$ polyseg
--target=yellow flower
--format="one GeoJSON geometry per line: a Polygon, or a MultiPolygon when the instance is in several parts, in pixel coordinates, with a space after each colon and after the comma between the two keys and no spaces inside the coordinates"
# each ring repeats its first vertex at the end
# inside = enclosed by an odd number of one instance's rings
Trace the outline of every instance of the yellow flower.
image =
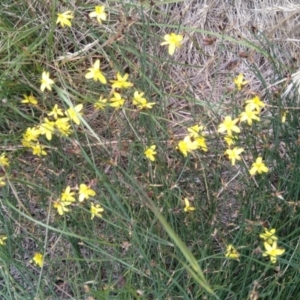
{"type": "Polygon", "coordinates": [[[257,110],[255,111],[260,112],[261,108],[261,107],[265,107],[265,103],[262,102],[258,96],[253,97],[252,99],[246,100],[247,105],[245,106],[247,107],[251,110],[257,110]]]}
{"type": "Polygon", "coordinates": [[[0,177],[0,188],[6,185],[6,182],[4,181],[5,177],[0,177]]]}
{"type": "Polygon", "coordinates": [[[100,218],[102,217],[101,211],[102,212],[105,210],[98,204],[94,205],[92,202],[91,204],[90,210],[91,214],[91,219],[94,219],[95,215],[96,216],[100,218]]]}
{"type": "Polygon", "coordinates": [[[51,121],[50,121],[46,118],[44,118],[44,122],[41,124],[39,128],[40,132],[41,135],[45,135],[48,140],[50,141],[52,139],[52,135],[54,132],[54,128],[55,122],[51,121]]]}
{"type": "Polygon", "coordinates": [[[42,155],[47,155],[47,153],[44,149],[44,146],[43,146],[38,143],[34,144],[33,143],[30,147],[32,148],[32,150],[33,155],[36,155],[40,157],[42,155]]]}
{"type": "Polygon", "coordinates": [[[74,18],[73,13],[72,11],[67,11],[63,13],[57,13],[58,18],[57,16],[56,24],[61,23],[59,24],[63,27],[66,26],[71,27],[71,23],[70,19],[71,20],[74,18]]]}
{"type": "Polygon", "coordinates": [[[85,78],[88,79],[89,79],[93,78],[95,82],[96,81],[98,80],[99,81],[103,84],[106,84],[107,82],[106,78],[105,77],[101,71],[100,68],[100,59],[96,60],[92,67],[88,69],[88,73],[85,74],[85,78]]]}
{"type": "Polygon", "coordinates": [[[133,105],[139,105],[141,103],[146,101],[147,102],[146,98],[142,97],[144,96],[144,92],[140,92],[136,91],[134,92],[134,96],[132,101],[133,105]]]}
{"type": "Polygon", "coordinates": [[[147,148],[144,152],[144,154],[148,160],[149,159],[151,161],[155,161],[155,155],[158,153],[154,150],[156,149],[156,145],[151,145],[151,146],[147,148]]]}
{"type": "Polygon", "coordinates": [[[94,103],[94,108],[103,110],[107,105],[107,99],[103,99],[101,95],[98,101],[94,103]]]}
{"type": "Polygon", "coordinates": [[[41,254],[42,253],[36,252],[33,257],[32,260],[35,264],[41,268],[43,265],[43,255],[41,254]]]}
{"type": "Polygon", "coordinates": [[[72,120],[72,121],[78,125],[80,125],[80,120],[78,116],[79,115],[83,115],[79,112],[82,110],[83,106],[83,104],[79,104],[77,105],[73,108],[71,108],[67,109],[65,113],[68,118],[72,120]]]}
{"type": "Polygon", "coordinates": [[[49,76],[49,72],[43,71],[42,73],[41,86],[40,88],[43,93],[45,89],[48,89],[50,92],[52,89],[51,85],[55,84],[54,83],[54,82],[49,76]]]}
{"type": "Polygon", "coordinates": [[[107,16],[108,15],[104,12],[105,8],[104,6],[95,6],[95,10],[93,12],[89,13],[89,17],[92,18],[96,17],[99,24],[102,24],[102,21],[106,21],[107,16]]]}
{"type": "Polygon", "coordinates": [[[197,149],[198,148],[198,144],[197,141],[192,141],[190,136],[186,136],[183,140],[178,143],[177,149],[182,153],[185,158],[189,152],[193,152],[192,151],[197,149]]]}
{"type": "Polygon", "coordinates": [[[7,158],[5,153],[2,153],[0,156],[0,166],[3,167],[9,166],[9,159],[7,158]]]}
{"type": "Polygon", "coordinates": [[[204,137],[198,136],[200,137],[197,137],[193,140],[196,142],[197,146],[197,148],[199,148],[205,152],[209,151],[208,150],[206,143],[206,141],[204,137]]]}
{"type": "Polygon", "coordinates": [[[190,205],[188,198],[184,198],[185,203],[184,212],[190,212],[196,210],[196,208],[190,205]]]}
{"type": "Polygon", "coordinates": [[[112,84],[112,88],[120,88],[118,89],[124,88],[128,88],[134,85],[131,82],[127,81],[129,75],[127,74],[126,74],[122,77],[120,73],[118,72],[116,76],[117,78],[117,80],[110,80],[110,81],[112,84]]]}
{"type": "Polygon", "coordinates": [[[271,245],[273,244],[273,242],[278,240],[278,237],[275,235],[276,229],[271,229],[270,231],[266,228],[264,228],[265,232],[266,233],[262,233],[258,236],[271,245]]]}
{"type": "Polygon", "coordinates": [[[174,33],[170,33],[172,34],[167,34],[164,36],[164,40],[166,40],[160,44],[163,45],[168,45],[168,51],[169,55],[173,55],[175,53],[175,49],[180,47],[182,43],[183,37],[182,35],[178,35],[174,33]]]}
{"type": "Polygon", "coordinates": [[[6,244],[7,236],[3,235],[0,235],[0,244],[1,246],[5,246],[6,244]]]}
{"type": "Polygon", "coordinates": [[[154,102],[150,102],[150,103],[146,101],[141,101],[140,104],[137,105],[138,109],[152,109],[153,107],[156,103],[154,102]]]}
{"type": "Polygon", "coordinates": [[[229,244],[226,249],[225,257],[227,257],[235,259],[239,259],[240,255],[238,251],[236,249],[232,244],[229,244]]]}
{"type": "Polygon", "coordinates": [[[61,197],[60,198],[62,202],[74,202],[76,201],[74,196],[75,194],[75,192],[71,192],[71,187],[69,186],[67,186],[64,192],[61,193],[61,197]]]}
{"type": "Polygon", "coordinates": [[[266,251],[263,254],[263,256],[269,256],[270,258],[271,263],[274,263],[274,265],[277,261],[277,256],[281,256],[285,251],[285,249],[283,249],[277,248],[277,241],[273,241],[272,245],[271,246],[268,242],[264,242],[264,246],[266,251]]]}
{"type": "Polygon", "coordinates": [[[241,90],[243,86],[247,84],[248,82],[250,82],[245,80],[244,82],[244,75],[242,74],[240,74],[235,78],[233,80],[238,90],[241,90]]]}
{"type": "Polygon", "coordinates": [[[187,131],[188,129],[189,135],[190,137],[195,138],[199,137],[199,132],[203,130],[205,128],[202,126],[200,126],[197,124],[193,126],[188,128],[187,131]]]}
{"type": "Polygon", "coordinates": [[[228,155],[228,157],[231,161],[232,166],[234,166],[236,161],[237,160],[241,160],[240,154],[245,150],[242,148],[238,148],[236,147],[232,149],[227,149],[225,152],[226,155],[228,155]]]}
{"type": "Polygon", "coordinates": [[[29,103],[33,105],[37,105],[38,102],[36,98],[31,94],[32,95],[26,96],[28,95],[24,95],[23,94],[24,98],[21,102],[22,103],[29,103]]]}
{"type": "Polygon", "coordinates": [[[284,123],[286,122],[286,117],[288,112],[287,111],[283,111],[281,114],[281,122],[284,123]]]}
{"type": "Polygon", "coordinates": [[[224,137],[224,139],[226,143],[229,147],[234,144],[235,144],[235,140],[233,136],[228,136],[228,135],[224,137]]]}
{"type": "Polygon", "coordinates": [[[29,126],[26,130],[26,131],[23,135],[23,139],[28,142],[35,141],[37,140],[40,134],[40,129],[36,127],[30,128],[29,126]]]}
{"type": "Polygon", "coordinates": [[[258,112],[251,109],[250,107],[246,106],[245,109],[245,111],[240,114],[240,122],[247,121],[250,126],[252,125],[252,120],[260,121],[260,118],[257,116],[258,112]]]}
{"type": "Polygon", "coordinates": [[[222,133],[226,131],[228,136],[232,136],[232,132],[239,133],[240,133],[240,131],[239,127],[235,125],[239,120],[238,118],[233,120],[232,120],[231,116],[226,116],[224,120],[218,127],[218,132],[222,133]]]}
{"type": "Polygon", "coordinates": [[[72,202],[69,202],[57,200],[57,201],[54,202],[53,207],[56,208],[59,215],[63,215],[65,212],[69,212],[69,209],[66,207],[72,204],[72,202]]]}
{"type": "Polygon", "coordinates": [[[49,116],[53,116],[53,117],[55,120],[59,117],[57,116],[62,116],[64,115],[62,109],[58,108],[58,106],[59,105],[55,104],[52,110],[52,111],[47,114],[49,116]]]}
{"type": "Polygon", "coordinates": [[[125,100],[121,97],[120,93],[115,92],[112,94],[115,96],[110,99],[111,102],[110,105],[112,107],[119,108],[123,106],[125,102],[125,100]]]}
{"type": "Polygon", "coordinates": [[[92,196],[92,197],[96,195],[96,192],[92,189],[86,185],[84,184],[80,184],[79,191],[79,202],[81,202],[85,199],[89,199],[90,196],[92,196]]]}
{"type": "Polygon", "coordinates": [[[57,129],[62,135],[67,136],[72,133],[72,130],[70,129],[71,125],[69,123],[70,119],[67,117],[65,118],[58,118],[55,122],[55,126],[57,129]]]}
{"type": "Polygon", "coordinates": [[[268,168],[266,166],[262,161],[262,157],[259,157],[255,160],[257,161],[253,163],[251,169],[250,168],[250,173],[252,176],[256,174],[258,171],[258,174],[262,174],[263,172],[267,173],[268,172],[268,168]]]}
{"type": "Polygon", "coordinates": [[[146,98],[143,97],[144,93],[142,92],[140,93],[137,91],[134,92],[134,97],[132,103],[138,107],[140,109],[152,109],[153,105],[157,104],[154,102],[149,103],[146,98]]]}

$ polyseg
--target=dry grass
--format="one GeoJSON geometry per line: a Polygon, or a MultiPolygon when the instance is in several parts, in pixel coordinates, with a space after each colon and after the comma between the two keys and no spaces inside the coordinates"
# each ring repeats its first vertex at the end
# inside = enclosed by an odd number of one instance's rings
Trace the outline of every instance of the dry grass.
{"type": "MultiPolygon", "coordinates": [[[[162,21],[168,20],[170,24],[180,23],[184,26],[203,30],[202,34],[197,32],[189,31],[184,40],[184,45],[175,55],[175,60],[190,65],[187,69],[177,65],[172,68],[171,73],[173,78],[177,78],[178,83],[182,80],[190,83],[189,88],[196,99],[208,99],[214,103],[224,102],[223,95],[233,85],[231,80],[235,74],[244,73],[245,77],[251,81],[245,93],[258,92],[264,89],[261,85],[261,81],[256,79],[249,69],[255,65],[266,82],[267,86],[272,84],[274,79],[271,77],[274,73],[268,62],[255,50],[250,51],[244,46],[242,40],[257,45],[258,37],[265,38],[276,45],[277,50],[275,54],[279,61],[293,71],[300,60],[299,51],[299,41],[300,29],[299,20],[300,6],[297,1],[233,1],[186,1],[166,6],[164,11],[167,16],[162,21]],[[199,44],[199,51],[195,50],[195,44],[199,44]],[[236,42],[229,41],[228,37],[232,37],[236,42]],[[213,33],[206,35],[205,30],[213,33]]],[[[174,97],[173,101],[178,102],[174,97]]]]}

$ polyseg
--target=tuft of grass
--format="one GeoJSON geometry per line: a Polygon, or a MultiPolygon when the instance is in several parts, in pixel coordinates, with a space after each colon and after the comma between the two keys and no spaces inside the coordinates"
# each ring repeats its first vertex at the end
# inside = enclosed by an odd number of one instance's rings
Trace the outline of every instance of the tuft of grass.
{"type": "MultiPolygon", "coordinates": [[[[105,4],[107,20],[100,24],[88,15],[98,3],[82,1],[72,2],[4,1],[0,16],[1,50],[0,97],[0,154],[9,159],[9,166],[0,161],[0,181],[1,221],[0,241],[0,294],[3,299],[254,299],[262,298],[287,299],[298,296],[299,196],[299,160],[298,75],[294,47],[290,47],[298,6],[273,2],[230,4],[227,0],[220,4],[218,0],[207,5],[199,1],[110,1],[105,4]],[[61,134],[56,127],[51,138],[40,134],[39,141],[48,155],[36,156],[22,141],[28,128],[45,128],[45,118],[54,122],[49,113],[56,104],[63,111],[76,108],[79,103],[83,105],[82,111],[76,113],[79,123],[70,120],[69,134],[61,134]],[[258,115],[261,121],[254,121],[252,126],[239,120],[236,124],[241,131],[235,141],[235,146],[245,149],[233,167],[225,152],[228,146],[218,129],[225,117],[239,118],[245,107],[245,101],[258,95],[265,105],[258,115]],[[189,150],[188,156],[180,152],[180,144],[195,124],[204,126],[203,133],[208,149],[189,150]],[[286,250],[273,265],[263,254],[266,250],[260,235],[264,230],[275,228],[279,248],[286,250]],[[182,46],[176,49],[174,56],[168,55],[167,47],[160,45],[165,35],[173,32],[183,36],[182,46]],[[115,92],[119,92],[126,101],[118,110],[107,105],[103,110],[94,107],[100,96],[110,102],[115,92]],[[101,63],[101,70],[109,82],[105,85],[84,76],[98,58],[101,63]],[[70,209],[61,216],[55,208],[67,186],[77,199],[66,207],[70,209]],[[115,79],[118,72],[123,76],[127,73],[133,86],[127,89],[112,89],[110,81],[115,79]],[[135,91],[142,92],[147,100],[155,103],[152,109],[138,109],[132,102],[135,91]],[[57,12],[74,11],[71,28],[56,25],[57,12]],[[257,157],[261,157],[268,168],[267,173],[250,176],[249,171],[257,157]],[[41,92],[40,83],[42,71],[47,71],[55,83],[50,91],[41,92]],[[85,184],[97,194],[79,203],[80,184],[85,184]],[[240,90],[232,83],[238,74],[243,74],[247,84],[240,90]],[[155,161],[148,160],[143,151],[155,144],[155,161]],[[232,245],[239,254],[238,259],[226,257],[227,245],[232,245]],[[38,101],[37,105],[21,103],[25,95],[33,95],[38,101]],[[105,209],[91,220],[91,203],[105,209]],[[43,266],[36,265],[33,259],[36,252],[43,255],[43,266]],[[185,197],[196,210],[185,212],[185,197]]],[[[192,148],[198,136],[194,136],[187,141],[192,148]]]]}

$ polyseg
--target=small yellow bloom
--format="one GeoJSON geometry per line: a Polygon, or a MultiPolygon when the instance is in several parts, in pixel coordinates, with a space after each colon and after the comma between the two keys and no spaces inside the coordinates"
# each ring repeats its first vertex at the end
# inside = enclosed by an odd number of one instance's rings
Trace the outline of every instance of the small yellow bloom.
{"type": "Polygon", "coordinates": [[[192,141],[191,137],[190,136],[186,136],[183,140],[178,143],[177,149],[182,153],[185,158],[189,152],[193,152],[192,151],[197,149],[198,148],[198,144],[196,140],[192,141]]]}
{"type": "Polygon", "coordinates": [[[144,98],[144,92],[140,92],[136,91],[134,92],[134,96],[132,101],[133,105],[139,105],[141,103],[146,101],[147,102],[146,98],[144,98]]]}
{"type": "Polygon", "coordinates": [[[129,74],[126,74],[123,76],[118,72],[116,76],[117,78],[117,80],[110,80],[110,81],[112,84],[112,88],[120,88],[118,89],[124,88],[128,88],[133,86],[133,84],[127,80],[129,76],[129,74]]]}
{"type": "Polygon", "coordinates": [[[240,130],[238,126],[236,126],[236,123],[240,120],[237,118],[233,120],[232,120],[231,116],[226,116],[224,120],[218,127],[218,132],[222,133],[226,131],[228,136],[232,136],[232,132],[239,133],[240,133],[240,130]]]}
{"type": "Polygon", "coordinates": [[[69,209],[66,207],[72,204],[72,202],[64,201],[63,201],[58,200],[54,202],[53,207],[56,208],[59,215],[63,215],[65,212],[69,212],[69,209]]]}
{"type": "Polygon", "coordinates": [[[147,148],[144,152],[144,154],[148,160],[149,159],[151,161],[155,161],[155,155],[158,153],[154,150],[156,149],[156,145],[151,145],[151,146],[147,148]]]}
{"type": "Polygon", "coordinates": [[[265,232],[266,233],[262,233],[258,236],[271,245],[273,244],[273,242],[278,240],[278,237],[275,235],[276,229],[273,229],[269,230],[266,228],[264,228],[265,232]]]}
{"type": "Polygon", "coordinates": [[[231,161],[232,166],[234,166],[236,161],[237,160],[241,160],[240,154],[245,150],[242,148],[238,148],[236,147],[232,149],[227,149],[225,152],[226,155],[228,155],[228,157],[231,161]]]}
{"type": "Polygon", "coordinates": [[[71,192],[71,187],[69,186],[67,186],[64,192],[61,193],[61,198],[60,198],[62,202],[74,202],[76,201],[74,196],[75,194],[75,192],[71,192]]]}
{"type": "Polygon", "coordinates": [[[57,13],[58,18],[57,16],[56,24],[60,23],[61,26],[64,27],[66,26],[71,27],[71,25],[72,25],[70,20],[72,20],[74,18],[73,13],[72,11],[67,11],[63,13],[57,13]]]}
{"type": "Polygon", "coordinates": [[[235,259],[239,259],[240,255],[238,251],[236,249],[232,244],[229,244],[226,249],[225,257],[227,257],[235,259]]]}
{"type": "Polygon", "coordinates": [[[81,202],[85,199],[89,199],[90,196],[92,196],[92,197],[96,195],[96,192],[92,189],[86,185],[84,184],[80,184],[79,191],[79,202],[81,202]]]}
{"type": "Polygon", "coordinates": [[[83,106],[83,104],[79,104],[77,105],[73,108],[71,108],[67,109],[65,113],[68,118],[78,125],[80,125],[80,120],[78,116],[78,115],[82,115],[83,114],[79,112],[82,110],[83,106]]]}
{"type": "Polygon", "coordinates": [[[196,208],[190,205],[188,198],[184,198],[185,203],[184,212],[191,212],[196,210],[196,208]]]}
{"type": "Polygon", "coordinates": [[[270,258],[271,263],[275,264],[277,261],[277,256],[281,256],[285,251],[285,249],[281,249],[277,247],[277,241],[273,241],[272,245],[271,246],[268,242],[264,242],[264,246],[266,251],[263,254],[263,256],[269,256],[270,258]]]}
{"type": "Polygon", "coordinates": [[[202,136],[198,136],[200,137],[196,137],[194,140],[197,144],[197,148],[198,148],[204,151],[205,152],[209,151],[208,150],[206,143],[206,141],[204,137],[202,136]]]}
{"type": "Polygon", "coordinates": [[[262,157],[259,157],[255,160],[257,161],[253,163],[251,169],[250,168],[250,173],[252,176],[256,174],[256,173],[261,174],[264,172],[266,173],[268,172],[268,168],[266,166],[262,161],[262,157]]]}
{"type": "Polygon", "coordinates": [[[5,153],[2,153],[0,156],[0,167],[4,167],[9,166],[9,159],[7,158],[5,153]]]}
{"type": "Polygon", "coordinates": [[[114,97],[113,97],[109,100],[111,101],[110,106],[115,108],[119,108],[123,106],[125,102],[125,99],[123,99],[120,93],[115,92],[113,93],[114,97]]]}
{"type": "Polygon", "coordinates": [[[41,86],[40,88],[43,93],[45,89],[48,89],[50,92],[52,89],[51,85],[55,84],[54,83],[54,82],[49,76],[49,72],[43,71],[42,73],[41,86]]]}
{"type": "Polygon", "coordinates": [[[152,109],[153,105],[157,104],[154,102],[149,103],[146,98],[142,97],[144,96],[144,94],[143,92],[139,93],[138,91],[135,91],[133,101],[132,100],[133,105],[135,105],[140,109],[152,109]]]}
{"type": "Polygon", "coordinates": [[[168,51],[169,55],[173,55],[175,53],[175,49],[180,47],[182,44],[183,37],[182,35],[178,35],[174,33],[170,33],[172,34],[167,34],[164,36],[164,40],[166,40],[160,44],[163,45],[168,45],[168,51]]]}
{"type": "Polygon", "coordinates": [[[107,17],[107,15],[104,10],[105,10],[105,7],[103,6],[95,6],[95,10],[93,12],[89,13],[89,17],[92,18],[96,17],[99,24],[102,24],[102,21],[106,21],[107,17]]]}
{"type": "Polygon", "coordinates": [[[91,219],[94,219],[95,215],[96,216],[100,218],[102,217],[102,214],[101,213],[105,210],[98,204],[94,205],[92,202],[91,205],[90,209],[91,215],[91,219]]]}
{"type": "Polygon", "coordinates": [[[224,139],[226,143],[229,147],[234,144],[235,144],[235,140],[233,136],[228,136],[228,135],[224,137],[224,139]]]}
{"type": "Polygon", "coordinates": [[[253,111],[250,107],[246,106],[245,109],[245,111],[240,114],[240,122],[247,121],[250,126],[252,125],[252,120],[260,121],[260,118],[257,116],[258,112],[254,110],[253,111]]]}
{"type": "Polygon", "coordinates": [[[156,103],[154,102],[141,101],[140,104],[137,105],[138,109],[152,109],[153,107],[156,103]]]}
{"type": "Polygon", "coordinates": [[[244,76],[243,74],[239,74],[236,78],[233,79],[234,83],[239,91],[240,90],[243,88],[244,84],[245,85],[250,82],[245,80],[244,82],[244,76]]]}
{"type": "Polygon", "coordinates": [[[36,252],[33,257],[32,260],[35,264],[41,268],[43,265],[43,255],[41,254],[42,253],[36,252]]]}
{"type": "Polygon", "coordinates": [[[52,117],[56,120],[59,116],[63,116],[64,115],[62,109],[59,108],[57,104],[55,104],[52,110],[52,111],[47,114],[49,116],[54,116],[52,117]]]}
{"type": "Polygon", "coordinates": [[[60,133],[65,136],[69,136],[72,132],[70,122],[69,124],[70,119],[67,117],[63,118],[58,118],[55,122],[55,126],[60,133]]]}
{"type": "Polygon", "coordinates": [[[23,135],[24,142],[25,141],[30,142],[35,141],[37,140],[40,134],[40,129],[36,127],[30,128],[32,127],[28,127],[26,130],[26,131],[23,135]]]}
{"type": "Polygon", "coordinates": [[[47,153],[44,149],[44,146],[43,146],[38,143],[34,144],[31,145],[33,155],[37,155],[39,157],[42,155],[47,155],[47,153]]]}
{"type": "Polygon", "coordinates": [[[0,177],[0,188],[6,185],[6,182],[4,181],[5,177],[0,177]]]}
{"type": "Polygon", "coordinates": [[[38,102],[36,98],[31,94],[32,95],[26,96],[28,95],[24,95],[23,94],[24,98],[21,102],[22,103],[28,103],[33,105],[37,105],[38,102]]]}
{"type": "Polygon", "coordinates": [[[193,126],[188,128],[187,131],[188,129],[189,135],[190,137],[195,138],[200,137],[198,136],[202,133],[200,132],[205,128],[202,126],[200,126],[197,124],[193,126]]]}
{"type": "Polygon", "coordinates": [[[41,135],[45,135],[48,141],[49,139],[49,142],[52,138],[52,134],[54,133],[54,130],[55,122],[51,121],[48,120],[48,118],[44,118],[44,122],[39,126],[40,133],[41,135]]]}
{"type": "Polygon", "coordinates": [[[107,82],[106,78],[105,77],[101,71],[100,68],[100,59],[96,60],[92,67],[88,69],[88,73],[85,74],[85,78],[88,79],[89,79],[93,78],[95,82],[96,81],[98,80],[99,81],[103,84],[106,84],[107,82]]]}
{"type": "Polygon", "coordinates": [[[286,117],[288,112],[287,111],[283,111],[281,114],[281,122],[284,123],[286,122],[286,117]]]}
{"type": "Polygon", "coordinates": [[[5,246],[6,244],[7,236],[3,235],[0,235],[0,244],[1,246],[5,246]]]}
{"type": "Polygon", "coordinates": [[[262,102],[258,96],[253,97],[252,99],[246,100],[247,105],[245,106],[247,107],[251,110],[257,110],[255,111],[260,112],[261,108],[261,107],[265,107],[265,103],[262,102]]]}
{"type": "Polygon", "coordinates": [[[107,106],[107,99],[103,99],[101,95],[98,101],[94,103],[94,108],[102,110],[107,106]]]}

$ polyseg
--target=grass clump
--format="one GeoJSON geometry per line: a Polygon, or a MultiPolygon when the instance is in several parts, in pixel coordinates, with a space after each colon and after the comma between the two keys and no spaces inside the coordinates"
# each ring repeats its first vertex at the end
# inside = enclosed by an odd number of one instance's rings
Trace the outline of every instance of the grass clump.
{"type": "Polygon", "coordinates": [[[1,151],[0,156],[1,227],[0,234],[1,283],[0,294],[3,299],[255,299],[263,298],[282,299],[298,295],[299,167],[299,156],[297,75],[286,76],[294,71],[294,60],[289,64],[282,51],[285,43],[275,43],[271,34],[248,26],[242,35],[229,28],[230,13],[218,27],[213,20],[206,26],[196,26],[195,10],[208,21],[216,6],[191,7],[186,3],[112,1],[99,5],[82,1],[45,4],[46,2],[8,1],[0,14],[2,35],[0,89],[2,104],[0,110],[1,151]]]}

